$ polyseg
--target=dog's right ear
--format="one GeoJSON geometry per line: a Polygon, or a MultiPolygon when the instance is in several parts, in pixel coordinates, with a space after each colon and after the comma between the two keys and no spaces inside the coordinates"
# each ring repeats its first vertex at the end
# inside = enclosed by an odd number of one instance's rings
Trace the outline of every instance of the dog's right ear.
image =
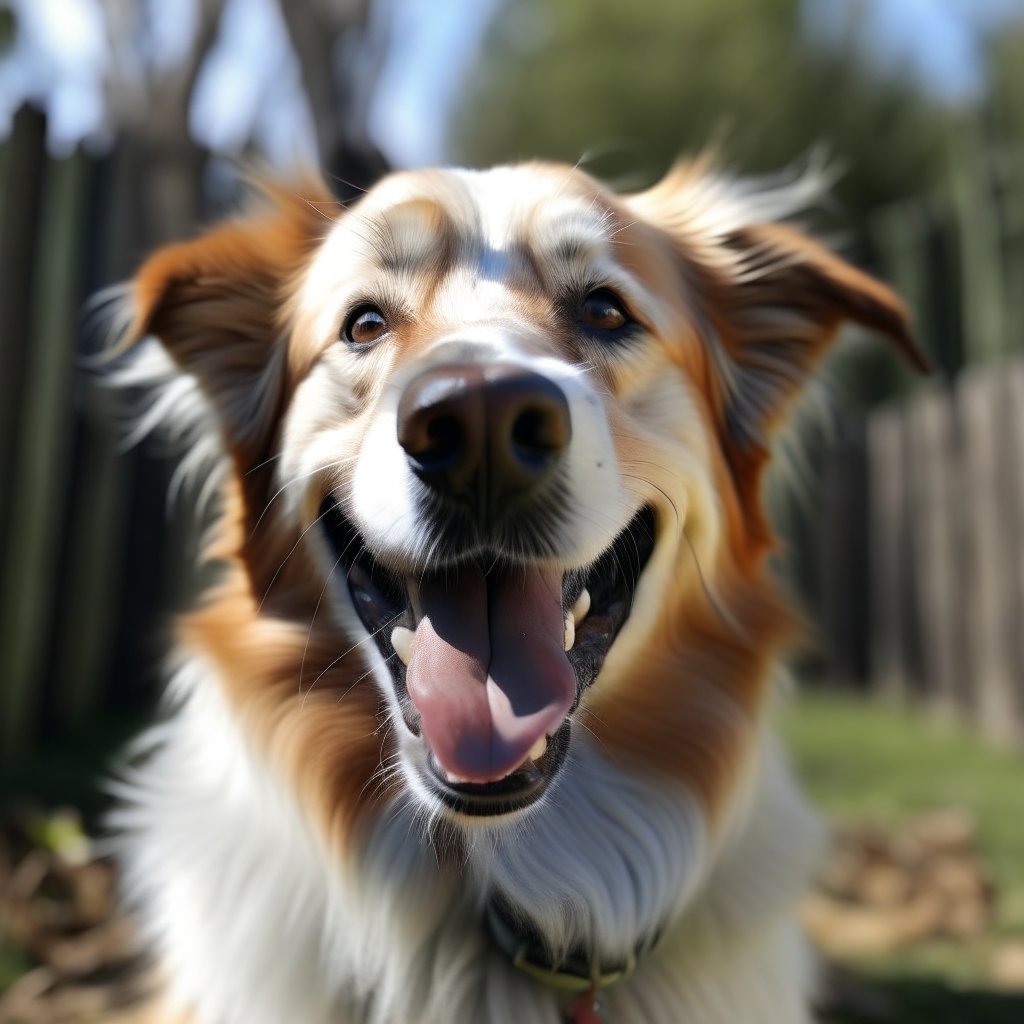
{"type": "Polygon", "coordinates": [[[177,365],[195,378],[220,420],[227,448],[245,461],[261,455],[285,381],[285,342],[289,324],[289,297],[298,276],[331,223],[337,204],[324,185],[312,182],[297,190],[260,182],[256,201],[248,213],[194,240],[168,246],[155,252],[138,272],[132,287],[134,318],[125,341],[128,346],[151,334],[157,338],[177,365]]]}

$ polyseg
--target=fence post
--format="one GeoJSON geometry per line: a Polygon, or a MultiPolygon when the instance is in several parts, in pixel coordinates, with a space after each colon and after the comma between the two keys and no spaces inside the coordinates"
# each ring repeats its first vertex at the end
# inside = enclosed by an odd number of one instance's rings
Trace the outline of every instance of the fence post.
{"type": "Polygon", "coordinates": [[[957,441],[951,396],[946,389],[938,389],[914,398],[907,409],[910,499],[909,538],[914,550],[916,605],[919,617],[922,679],[926,700],[935,710],[947,716],[970,716],[972,711],[970,690],[965,675],[962,580],[963,560],[960,519],[963,513],[963,493],[956,474],[957,441]]]}
{"type": "Polygon", "coordinates": [[[1000,464],[1001,436],[1007,424],[1002,400],[1001,368],[983,367],[964,372],[957,385],[957,399],[963,436],[960,483],[961,501],[966,502],[965,533],[968,554],[962,590],[966,629],[966,665],[969,682],[975,692],[978,723],[986,737],[999,742],[1009,742],[1020,736],[1020,722],[1010,638],[1022,625],[1011,621],[1016,567],[1003,497],[1006,491],[1000,464]]]}
{"type": "Polygon", "coordinates": [[[1008,366],[1005,379],[1007,418],[1003,439],[1000,476],[1006,483],[1007,489],[1002,502],[1010,547],[1007,553],[1007,563],[1012,593],[1008,608],[1007,624],[1009,636],[1012,682],[1018,717],[1016,735],[1024,737],[1024,360],[1016,359],[1008,366]]]}
{"type": "Polygon", "coordinates": [[[826,643],[828,679],[845,686],[863,686],[867,670],[864,653],[868,631],[866,620],[867,608],[868,569],[865,558],[867,523],[867,463],[865,443],[865,421],[863,415],[843,417],[834,443],[829,446],[821,471],[821,505],[819,535],[820,620],[826,643]]]}
{"type": "Polygon", "coordinates": [[[37,227],[45,164],[46,121],[44,115],[24,106],[14,118],[12,133],[2,147],[3,161],[0,171],[0,340],[0,499],[0,577],[10,549],[9,525],[13,510],[13,479],[26,357],[29,349],[31,277],[38,241],[37,227]]]}
{"type": "Polygon", "coordinates": [[[960,241],[961,292],[963,299],[963,329],[965,358],[968,363],[980,362],[1004,352],[1011,343],[1006,331],[1007,291],[1004,282],[1000,226],[989,169],[982,162],[983,143],[976,133],[950,145],[949,178],[953,211],[956,219],[960,241]]]}
{"type": "Polygon", "coordinates": [[[907,486],[903,415],[898,406],[877,409],[868,419],[867,432],[869,513],[868,528],[868,553],[870,569],[870,662],[871,676],[880,692],[888,697],[902,699],[908,697],[911,689],[912,664],[911,623],[906,599],[909,553],[906,524],[907,486]]]}
{"type": "Polygon", "coordinates": [[[0,722],[1,757],[14,761],[30,741],[42,692],[42,670],[49,651],[54,590],[62,547],[66,489],[70,471],[71,407],[75,317],[78,297],[78,247],[74,244],[81,227],[87,168],[85,158],[80,153],[69,159],[48,162],[40,240],[32,280],[32,331],[24,341],[28,346],[25,382],[21,404],[22,426],[11,488],[16,497],[12,510],[9,554],[0,603],[0,669],[4,707],[0,722]]]}

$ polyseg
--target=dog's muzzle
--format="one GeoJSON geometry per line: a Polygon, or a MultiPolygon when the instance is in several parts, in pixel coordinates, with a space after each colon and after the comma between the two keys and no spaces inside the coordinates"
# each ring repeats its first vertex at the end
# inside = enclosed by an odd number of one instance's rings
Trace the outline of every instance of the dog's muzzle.
{"type": "Polygon", "coordinates": [[[563,535],[571,493],[573,425],[568,395],[556,381],[526,367],[509,363],[452,362],[419,370],[399,396],[394,438],[413,477],[420,556],[403,561],[378,558],[339,495],[327,494],[320,515],[360,620],[386,659],[398,708],[411,737],[417,775],[451,811],[466,816],[495,816],[520,810],[539,800],[565,763],[571,739],[572,715],[628,616],[635,587],[654,547],[655,521],[651,507],[640,507],[600,555],[577,567],[566,566],[563,535]]]}

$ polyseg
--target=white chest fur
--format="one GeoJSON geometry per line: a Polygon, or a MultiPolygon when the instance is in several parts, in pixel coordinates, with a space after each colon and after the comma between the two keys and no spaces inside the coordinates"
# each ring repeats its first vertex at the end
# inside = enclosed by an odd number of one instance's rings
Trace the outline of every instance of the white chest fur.
{"type": "Polygon", "coordinates": [[[180,671],[171,690],[178,711],[143,740],[150,753],[123,790],[124,804],[113,822],[123,832],[127,890],[170,981],[172,1000],[195,1011],[196,1024],[472,1024],[559,1024],[561,999],[516,970],[490,942],[482,926],[482,904],[495,885],[514,897],[554,941],[571,945],[583,934],[609,953],[631,949],[638,935],[674,921],[631,977],[603,993],[604,1015],[611,1024],[803,1024],[810,965],[789,914],[817,853],[817,828],[771,745],[765,743],[729,827],[717,844],[709,841],[699,805],[684,790],[655,785],[619,771],[581,738],[562,783],[535,815],[501,829],[470,832],[462,871],[441,867],[413,804],[391,806],[360,851],[343,864],[331,860],[279,781],[249,750],[203,667],[192,663],[180,671]]]}

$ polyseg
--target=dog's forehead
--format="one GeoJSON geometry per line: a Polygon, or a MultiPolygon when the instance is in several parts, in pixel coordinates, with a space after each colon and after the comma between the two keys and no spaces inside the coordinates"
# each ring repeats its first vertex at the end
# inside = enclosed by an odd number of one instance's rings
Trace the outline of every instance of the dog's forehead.
{"type": "Polygon", "coordinates": [[[414,174],[395,176],[374,196],[377,215],[386,219],[402,221],[403,207],[434,202],[460,233],[498,252],[521,244],[536,245],[560,236],[599,242],[607,240],[611,213],[604,190],[595,182],[571,168],[536,164],[477,170],[456,169],[424,175],[414,174]]]}
{"type": "Polygon", "coordinates": [[[595,182],[572,168],[549,165],[527,165],[495,168],[483,171],[461,169],[406,172],[389,176],[368,193],[337,225],[325,243],[330,264],[371,264],[380,269],[416,270],[419,265],[436,265],[440,254],[459,255],[475,252],[486,270],[498,276],[512,264],[523,259],[568,260],[605,255],[616,230],[616,218],[607,193],[595,182]]]}

